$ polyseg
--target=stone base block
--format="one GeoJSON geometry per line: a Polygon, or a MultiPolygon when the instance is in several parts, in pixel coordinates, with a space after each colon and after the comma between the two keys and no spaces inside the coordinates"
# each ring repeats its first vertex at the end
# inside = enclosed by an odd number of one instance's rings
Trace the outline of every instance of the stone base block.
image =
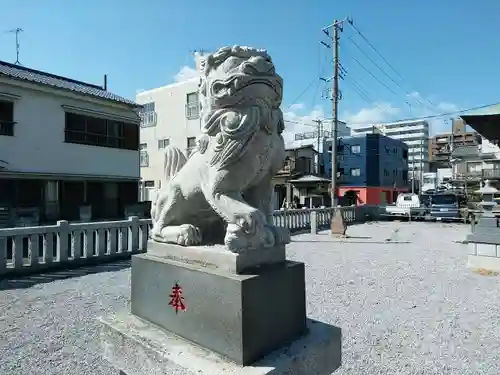
{"type": "Polygon", "coordinates": [[[473,269],[484,269],[492,271],[500,272],[500,258],[491,256],[472,255],[468,255],[467,267],[473,269]]]}
{"type": "Polygon", "coordinates": [[[104,357],[123,374],[130,375],[166,375],[179,374],[214,375],[329,375],[341,366],[341,329],[313,320],[307,320],[308,331],[307,335],[287,346],[272,353],[266,357],[250,366],[242,367],[212,352],[190,343],[176,336],[138,318],[128,313],[100,319],[101,341],[104,357]]]}
{"type": "Polygon", "coordinates": [[[191,264],[203,267],[215,269],[223,272],[234,273],[242,273],[246,270],[261,265],[275,264],[284,262],[286,258],[285,244],[270,248],[264,248],[254,251],[249,251],[242,253],[234,253],[229,251],[224,245],[186,247],[170,244],[148,241],[148,254],[158,257],[191,264]]]}
{"type": "Polygon", "coordinates": [[[228,273],[215,269],[175,261],[147,253],[132,257],[131,308],[132,314],[199,345],[220,354],[241,365],[247,365],[305,334],[306,330],[305,268],[303,263],[287,261],[276,265],[255,268],[252,273],[242,274],[228,273]],[[182,288],[183,303],[187,310],[176,309],[170,303],[175,284],[182,288]]]}

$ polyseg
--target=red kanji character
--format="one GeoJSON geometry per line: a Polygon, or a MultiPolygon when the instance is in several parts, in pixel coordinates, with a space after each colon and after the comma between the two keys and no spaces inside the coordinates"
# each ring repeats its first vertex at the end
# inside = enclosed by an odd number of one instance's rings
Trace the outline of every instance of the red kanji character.
{"type": "Polygon", "coordinates": [[[169,305],[171,306],[175,309],[176,315],[180,309],[182,311],[187,311],[187,307],[184,302],[184,298],[182,295],[182,287],[176,282],[174,286],[172,287],[172,291],[170,295],[169,294],[170,300],[169,305]]]}

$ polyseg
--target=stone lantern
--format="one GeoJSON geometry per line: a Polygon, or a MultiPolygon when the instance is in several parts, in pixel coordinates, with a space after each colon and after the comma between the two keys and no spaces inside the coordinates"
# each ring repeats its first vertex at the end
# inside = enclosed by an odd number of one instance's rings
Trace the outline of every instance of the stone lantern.
{"type": "Polygon", "coordinates": [[[483,186],[476,192],[482,195],[482,201],[478,204],[482,208],[482,212],[476,225],[472,227],[472,232],[468,235],[466,240],[469,248],[467,267],[474,269],[484,269],[496,271],[500,271],[500,230],[499,221],[493,212],[496,202],[494,202],[494,195],[500,191],[490,185],[490,181],[486,180],[483,186]]]}
{"type": "Polygon", "coordinates": [[[500,191],[490,185],[490,181],[486,180],[483,186],[475,192],[482,195],[482,201],[478,205],[481,207],[482,211],[478,219],[477,224],[472,226],[472,236],[476,237],[468,239],[470,240],[479,242],[477,236],[481,237],[483,235],[490,236],[494,236],[500,245],[500,229],[498,226],[497,219],[492,211],[497,204],[494,200],[494,195],[500,191]]]}
{"type": "Polygon", "coordinates": [[[494,195],[500,191],[494,187],[490,185],[490,181],[486,180],[483,186],[475,192],[482,195],[482,200],[479,204],[483,211],[483,215],[489,217],[493,216],[492,212],[493,208],[497,205],[494,199],[494,195]]]}

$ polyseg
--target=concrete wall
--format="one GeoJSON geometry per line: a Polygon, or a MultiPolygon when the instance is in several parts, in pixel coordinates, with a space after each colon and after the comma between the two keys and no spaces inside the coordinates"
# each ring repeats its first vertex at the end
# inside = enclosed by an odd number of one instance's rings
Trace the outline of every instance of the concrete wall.
{"type": "Polygon", "coordinates": [[[138,123],[137,114],[128,106],[73,93],[63,90],[58,90],[5,78],[0,76],[0,100],[14,101],[14,136],[0,136],[0,160],[7,161],[6,170],[14,172],[26,172],[37,173],[127,177],[128,178],[139,178],[139,151],[124,150],[68,143],[64,143],[65,135],[65,108],[71,107],[76,112],[80,112],[98,117],[108,118],[138,123]]]}
{"type": "Polygon", "coordinates": [[[197,92],[199,79],[193,79],[188,81],[174,84],[138,93],[136,99],[139,104],[144,104],[154,102],[154,106],[156,114],[156,123],[141,127],[141,144],[145,144],[143,151],[147,152],[149,165],[141,168],[141,179],[144,181],[154,181],[155,188],[159,187],[159,179],[163,174],[163,170],[164,156],[163,149],[158,147],[158,141],[164,139],[169,139],[169,144],[180,148],[186,155],[188,146],[187,141],[188,137],[197,137],[200,133],[200,118],[187,118],[186,114],[187,94],[197,92]]]}

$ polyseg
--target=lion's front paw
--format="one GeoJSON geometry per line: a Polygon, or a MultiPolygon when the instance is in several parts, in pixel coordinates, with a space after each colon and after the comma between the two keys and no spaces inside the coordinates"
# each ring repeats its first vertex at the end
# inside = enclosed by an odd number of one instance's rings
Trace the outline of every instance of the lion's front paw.
{"type": "Polygon", "coordinates": [[[237,215],[235,222],[237,226],[241,228],[245,234],[250,235],[255,235],[259,231],[263,229],[266,223],[266,219],[264,215],[261,211],[257,210],[253,210],[245,214],[237,215]]]}
{"type": "Polygon", "coordinates": [[[179,227],[179,232],[177,236],[177,244],[183,246],[188,246],[199,245],[202,240],[201,233],[200,229],[190,224],[184,224],[179,227]]]}

